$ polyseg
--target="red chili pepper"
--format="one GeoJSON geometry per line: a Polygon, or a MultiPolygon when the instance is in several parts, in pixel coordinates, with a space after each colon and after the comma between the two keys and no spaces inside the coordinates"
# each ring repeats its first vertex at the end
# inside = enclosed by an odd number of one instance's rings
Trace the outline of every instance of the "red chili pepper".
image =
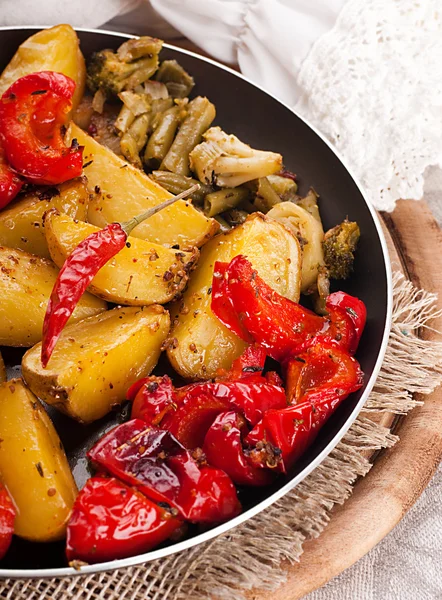
{"type": "Polygon", "coordinates": [[[277,466],[285,473],[301,455],[316,436],[320,428],[344,399],[351,393],[359,389],[363,383],[363,375],[357,361],[344,350],[336,346],[316,344],[303,353],[295,357],[287,364],[291,380],[286,388],[295,405],[281,410],[269,410],[258,424],[245,439],[245,443],[259,451],[250,451],[250,457],[255,464],[262,460],[258,454],[263,443],[270,443],[281,450],[282,461],[277,466]]]}
{"type": "Polygon", "coordinates": [[[16,513],[15,507],[7,490],[1,483],[0,485],[0,559],[4,557],[10,545],[14,531],[14,524],[16,513]]]}
{"type": "MultiPolygon", "coordinates": [[[[226,472],[237,485],[261,486],[270,484],[274,478],[274,472],[269,469],[263,470],[260,465],[254,466],[245,454],[242,442],[242,438],[248,431],[241,416],[232,410],[221,414],[217,417],[207,432],[203,446],[203,450],[210,464],[226,472]]],[[[268,455],[269,465],[276,466],[279,461],[279,451],[268,455]]]]}
{"type": "Polygon", "coordinates": [[[64,74],[47,71],[43,71],[24,76],[13,83],[3,95],[0,101],[0,133],[8,162],[16,171],[32,183],[50,185],[61,183],[80,175],[83,167],[82,148],[75,143],[70,147],[66,147],[64,141],[64,127],[67,116],[72,107],[72,98],[76,83],[64,74]]]}
{"type": "Polygon", "coordinates": [[[337,308],[336,320],[321,317],[298,304],[280,295],[263,281],[246,258],[238,255],[230,263],[227,269],[220,263],[215,263],[215,273],[212,285],[212,310],[226,327],[239,334],[237,325],[238,321],[258,345],[262,346],[272,358],[282,361],[288,356],[302,352],[313,343],[321,340],[334,343],[346,348],[353,341],[354,329],[351,321],[337,308]],[[220,298],[224,298],[222,306],[220,298]],[[215,275],[221,273],[221,277],[215,275]]]}
{"type": "Polygon", "coordinates": [[[138,491],[112,478],[94,477],[87,481],[75,501],[67,529],[66,554],[68,561],[79,560],[94,563],[118,559],[146,552],[166,540],[183,525],[183,521],[173,515],[171,511],[154,503],[138,491]]]}
{"type": "Polygon", "coordinates": [[[356,351],[366,323],[367,313],[365,304],[359,299],[341,291],[339,291],[329,295],[326,302],[326,308],[330,311],[332,307],[338,307],[346,312],[346,313],[352,322],[355,330],[355,336],[352,344],[349,350],[352,354],[356,351]]]}
{"type": "Polygon", "coordinates": [[[5,152],[0,138],[0,209],[4,208],[7,205],[15,198],[21,189],[24,182],[12,169],[6,159],[5,152]]]}
{"type": "Polygon", "coordinates": [[[108,225],[103,229],[89,235],[77,246],[66,260],[58,275],[52,291],[46,312],[43,327],[41,358],[42,366],[46,367],[58,339],[65,325],[72,314],[78,302],[92,280],[100,269],[125,246],[129,234],[138,224],[177,201],[193,193],[200,186],[196,184],[187,190],[152,208],[142,214],[124,223],[113,223],[108,225]]]}
{"type": "Polygon", "coordinates": [[[88,456],[96,465],[129,484],[135,485],[140,491],[156,502],[166,502],[178,510],[181,515],[193,522],[222,522],[237,515],[241,509],[234,485],[223,471],[199,464],[193,457],[169,432],[150,427],[140,420],[131,420],[113,429],[107,434],[89,451],[88,456]]]}

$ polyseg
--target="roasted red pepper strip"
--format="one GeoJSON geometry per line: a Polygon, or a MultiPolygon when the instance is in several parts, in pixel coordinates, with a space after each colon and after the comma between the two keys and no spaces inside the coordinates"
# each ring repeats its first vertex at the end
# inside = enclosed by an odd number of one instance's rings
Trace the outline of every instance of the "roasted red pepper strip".
{"type": "MultiPolygon", "coordinates": [[[[230,411],[219,415],[209,429],[204,440],[203,450],[209,463],[221,469],[227,473],[236,485],[262,486],[270,484],[274,478],[274,473],[270,470],[265,470],[252,464],[244,452],[242,441],[243,435],[247,433],[244,420],[236,412],[230,411]]],[[[279,460],[279,450],[268,458],[269,462],[268,466],[276,467],[279,460]]]]}
{"type": "Polygon", "coordinates": [[[330,344],[316,344],[287,362],[287,370],[289,374],[286,385],[288,397],[288,401],[293,405],[307,401],[314,402],[322,400],[328,397],[345,397],[360,388],[363,383],[363,374],[357,361],[344,350],[330,344]]]}
{"type": "Polygon", "coordinates": [[[335,346],[316,344],[289,362],[288,367],[293,367],[291,389],[293,396],[291,400],[297,404],[281,410],[269,410],[260,422],[245,438],[245,442],[258,451],[250,451],[250,458],[256,464],[260,462],[259,451],[263,443],[270,443],[281,450],[282,461],[278,466],[284,473],[290,468],[316,436],[320,428],[331,415],[339,404],[351,393],[359,389],[363,383],[363,375],[356,360],[345,351],[335,346]]]}
{"type": "Polygon", "coordinates": [[[0,209],[4,208],[7,205],[14,199],[21,189],[24,182],[12,169],[6,159],[6,158],[4,149],[0,138],[0,209]]]}
{"type": "Polygon", "coordinates": [[[16,513],[14,505],[8,492],[4,486],[0,483],[0,559],[4,557],[10,545],[14,531],[14,524],[16,513]]]}
{"type": "Polygon", "coordinates": [[[74,310],[79,300],[98,271],[125,246],[127,235],[120,224],[113,223],[87,237],[78,245],[65,262],[59,273],[50,297],[43,325],[41,360],[43,367],[46,367],[58,339],[64,327],[74,310]]]}
{"type": "Polygon", "coordinates": [[[125,246],[128,235],[141,222],[179,200],[193,193],[200,185],[195,185],[187,190],[150,209],[144,213],[124,223],[113,223],[108,225],[103,229],[95,232],[86,237],[73,251],[67,259],[59,273],[53,288],[44,319],[41,354],[42,367],[46,367],[60,334],[76,306],[79,300],[98,271],[125,246]]]}
{"type": "Polygon", "coordinates": [[[223,471],[207,466],[200,466],[190,453],[181,446],[169,432],[150,427],[140,420],[131,420],[115,428],[108,433],[89,451],[88,456],[94,463],[127,483],[134,485],[144,494],[157,502],[165,502],[176,508],[183,517],[193,522],[222,522],[237,515],[241,509],[233,483],[223,471]]]}
{"type": "Polygon", "coordinates": [[[177,407],[177,402],[176,393],[170,378],[167,375],[162,377],[156,377],[154,376],[142,379],[132,385],[127,394],[127,400],[133,400],[131,415],[131,419],[140,419],[144,421],[149,425],[158,426],[161,422],[164,416],[170,411],[175,411],[177,407]]]}
{"type": "Polygon", "coordinates": [[[87,481],[75,501],[67,529],[66,554],[68,561],[79,560],[94,563],[124,558],[148,551],[167,539],[179,528],[183,525],[183,521],[175,516],[168,510],[154,503],[138,491],[112,478],[94,477],[87,481]]]}
{"type": "Polygon", "coordinates": [[[332,307],[338,307],[346,312],[346,313],[352,322],[355,330],[355,334],[353,342],[349,349],[352,354],[356,351],[366,323],[367,313],[365,304],[359,299],[341,291],[339,291],[329,295],[326,302],[326,308],[330,311],[332,307]]]}
{"type": "Polygon", "coordinates": [[[0,101],[0,133],[8,162],[17,172],[32,183],[49,185],[58,184],[81,175],[83,166],[82,148],[73,142],[72,147],[66,147],[64,141],[64,127],[68,114],[72,107],[72,98],[76,84],[72,79],[60,73],[44,71],[24,76],[13,83],[3,95],[0,101]]]}
{"type": "Polygon", "coordinates": [[[261,373],[264,369],[266,357],[266,353],[264,349],[256,345],[250,345],[245,350],[242,355],[233,361],[231,369],[228,371],[221,368],[218,372],[217,380],[221,380],[236,381],[253,373],[261,373]]]}
{"type": "Polygon", "coordinates": [[[239,334],[236,324],[240,320],[242,326],[252,337],[255,342],[264,348],[271,357],[282,362],[288,356],[302,352],[313,343],[323,340],[335,343],[347,349],[353,340],[354,329],[351,321],[339,310],[337,314],[339,318],[335,322],[330,318],[324,318],[282,296],[272,289],[261,279],[248,260],[242,256],[237,256],[230,263],[227,269],[220,263],[215,263],[215,273],[223,273],[222,277],[214,277],[212,285],[212,299],[211,308],[225,326],[239,334]],[[223,296],[229,300],[231,311],[227,310],[226,303],[220,308],[220,299],[223,296]]]}
{"type": "Polygon", "coordinates": [[[212,310],[223,324],[240,338],[249,343],[253,343],[253,337],[244,326],[236,312],[229,294],[228,279],[228,273],[229,263],[224,263],[216,260],[214,267],[214,271],[212,281],[211,306],[212,310]]]}

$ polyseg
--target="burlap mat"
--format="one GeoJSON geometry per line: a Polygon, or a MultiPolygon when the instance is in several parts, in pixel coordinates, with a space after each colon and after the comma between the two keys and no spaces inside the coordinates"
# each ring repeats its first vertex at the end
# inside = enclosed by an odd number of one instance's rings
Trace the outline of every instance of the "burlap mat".
{"type": "Polygon", "coordinates": [[[355,480],[368,472],[371,466],[363,451],[390,447],[399,439],[388,430],[370,418],[374,412],[384,411],[404,415],[416,405],[412,393],[428,394],[442,381],[442,343],[427,342],[416,336],[418,328],[429,327],[431,320],[439,315],[436,295],[416,289],[398,272],[393,277],[394,289],[393,322],[389,343],[381,372],[363,411],[343,439],[319,467],[282,499],[249,521],[212,541],[170,557],[139,566],[95,575],[81,576],[67,579],[3,580],[0,585],[0,597],[15,600],[35,600],[45,598],[61,600],[201,600],[216,596],[232,600],[242,600],[244,596],[241,590],[256,588],[273,589],[284,581],[284,572],[281,566],[282,560],[297,561],[301,555],[303,542],[320,534],[330,519],[330,512],[335,504],[342,504],[351,493],[355,480]]]}

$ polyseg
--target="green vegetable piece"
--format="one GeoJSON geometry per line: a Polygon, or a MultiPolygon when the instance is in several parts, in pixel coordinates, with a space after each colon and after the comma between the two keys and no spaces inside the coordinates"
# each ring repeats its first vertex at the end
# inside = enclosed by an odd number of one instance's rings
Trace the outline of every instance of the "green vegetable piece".
{"type": "Polygon", "coordinates": [[[147,135],[150,119],[149,113],[145,113],[136,118],[128,130],[122,137],[120,143],[121,151],[127,160],[139,168],[143,168],[139,154],[146,143],[147,139],[147,135]]]}
{"type": "Polygon", "coordinates": [[[210,126],[216,115],[215,107],[207,98],[201,97],[197,97],[188,104],[188,112],[169,151],[161,164],[161,170],[168,170],[186,176],[190,174],[189,158],[189,154],[200,142],[204,133],[210,126]]]}
{"type": "Polygon", "coordinates": [[[158,167],[164,159],[172,144],[180,121],[180,106],[175,106],[170,108],[160,115],[159,122],[148,141],[144,155],[144,162],[149,168],[154,169],[158,167]]]}
{"type": "Polygon", "coordinates": [[[212,217],[219,214],[234,208],[249,197],[250,193],[246,187],[239,187],[235,188],[225,188],[206,195],[204,202],[204,212],[207,216],[212,217]]]}
{"type": "Polygon", "coordinates": [[[200,205],[204,204],[204,199],[206,195],[214,191],[213,187],[201,183],[195,179],[167,171],[155,170],[150,175],[151,178],[174,195],[178,195],[180,193],[198,183],[200,187],[197,191],[193,192],[190,197],[193,203],[200,205]]]}
{"type": "Polygon", "coordinates": [[[330,277],[336,279],[344,279],[348,278],[353,269],[354,255],[360,236],[360,230],[357,223],[346,220],[340,224],[327,231],[324,236],[323,247],[325,264],[328,270],[330,277]]]}
{"type": "Polygon", "coordinates": [[[187,73],[181,65],[175,60],[164,60],[161,64],[155,76],[156,81],[164,82],[171,96],[175,98],[183,98],[188,96],[195,84],[193,77],[187,73]]]}

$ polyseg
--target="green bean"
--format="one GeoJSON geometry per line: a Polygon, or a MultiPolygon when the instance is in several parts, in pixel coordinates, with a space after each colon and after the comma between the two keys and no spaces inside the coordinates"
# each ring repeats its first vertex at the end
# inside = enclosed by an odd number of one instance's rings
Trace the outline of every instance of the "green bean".
{"type": "Polygon", "coordinates": [[[144,161],[147,166],[151,168],[157,168],[164,159],[172,144],[180,121],[180,106],[175,106],[160,114],[159,122],[154,130],[147,144],[144,156],[144,161]]]}
{"type": "Polygon", "coordinates": [[[318,203],[317,203],[319,196],[313,188],[310,188],[306,196],[300,199],[295,203],[297,204],[306,210],[320,223],[322,223],[319,210],[318,203]]]}
{"type": "Polygon", "coordinates": [[[117,118],[114,125],[117,130],[124,134],[129,128],[132,124],[135,119],[135,116],[129,108],[123,104],[123,105],[117,118]]]}
{"type": "Polygon", "coordinates": [[[161,64],[155,76],[156,81],[165,83],[170,95],[176,98],[182,98],[187,97],[194,86],[195,83],[193,77],[187,73],[181,65],[175,60],[164,60],[161,64]]]}
{"type": "Polygon", "coordinates": [[[270,184],[266,176],[257,180],[257,185],[256,194],[254,202],[255,208],[261,212],[266,213],[276,204],[280,203],[281,199],[270,184]]]}
{"type": "Polygon", "coordinates": [[[161,99],[156,99],[152,100],[151,107],[151,111],[152,115],[155,115],[163,112],[174,106],[174,102],[172,98],[159,98],[161,99]]]}
{"type": "Polygon", "coordinates": [[[133,164],[142,169],[142,165],[139,153],[146,143],[148,130],[150,119],[150,114],[145,113],[136,118],[130,127],[122,137],[120,143],[121,150],[126,159],[133,164]]]}
{"type": "Polygon", "coordinates": [[[197,191],[193,192],[190,197],[195,204],[203,205],[204,197],[215,190],[212,187],[206,184],[201,183],[195,179],[176,174],[168,171],[164,171],[156,170],[151,173],[150,176],[153,180],[173,194],[176,195],[184,191],[197,183],[198,183],[200,187],[197,191]]]}
{"type": "Polygon", "coordinates": [[[222,216],[218,215],[217,214],[214,218],[220,225],[220,232],[222,233],[226,233],[232,229],[232,227],[222,216]]]}
{"type": "Polygon", "coordinates": [[[206,195],[204,202],[204,211],[207,216],[211,217],[234,208],[241,202],[247,199],[249,195],[249,190],[244,187],[237,187],[235,188],[225,188],[206,195]]]}
{"type": "Polygon", "coordinates": [[[244,223],[248,216],[248,213],[243,210],[233,209],[224,213],[224,218],[229,225],[233,227],[244,223]]]}
{"type": "Polygon", "coordinates": [[[200,142],[205,131],[209,128],[215,117],[216,113],[215,107],[207,98],[201,97],[197,97],[188,104],[188,112],[169,151],[166,156],[161,165],[161,170],[168,170],[186,176],[190,174],[189,159],[189,154],[200,142]]]}

